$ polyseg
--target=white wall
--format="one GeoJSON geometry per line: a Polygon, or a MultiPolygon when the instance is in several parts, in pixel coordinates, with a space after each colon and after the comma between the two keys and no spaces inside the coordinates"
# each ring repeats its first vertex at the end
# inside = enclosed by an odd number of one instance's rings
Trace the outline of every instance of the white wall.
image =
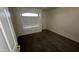
{"type": "Polygon", "coordinates": [[[14,21],[13,19],[14,26],[17,36],[29,34],[42,31],[42,25],[41,14],[41,10],[40,9],[32,8],[25,8],[21,7],[23,8],[11,8],[13,9],[12,13],[13,11],[14,21]],[[40,15],[37,17],[22,17],[21,14],[23,13],[38,13],[40,15]],[[33,27],[29,29],[30,28],[23,28],[26,27],[31,26],[35,26],[38,25],[37,27],[33,27]]]}
{"type": "Polygon", "coordinates": [[[46,29],[47,17],[47,12],[49,11],[45,10],[42,10],[42,29],[46,29]]]}
{"type": "Polygon", "coordinates": [[[52,10],[48,12],[48,18],[47,25],[47,29],[48,29],[57,33],[59,33],[59,34],[69,38],[75,41],[79,42],[79,8],[65,8],[61,7],[63,8],[58,8],[52,9],[52,10]]]}
{"type": "Polygon", "coordinates": [[[13,25],[16,36],[17,38],[17,25],[16,20],[14,15],[13,10],[12,8],[8,8],[11,16],[11,20],[13,25]],[[15,30],[16,30],[16,31],[15,32],[15,30]]]}

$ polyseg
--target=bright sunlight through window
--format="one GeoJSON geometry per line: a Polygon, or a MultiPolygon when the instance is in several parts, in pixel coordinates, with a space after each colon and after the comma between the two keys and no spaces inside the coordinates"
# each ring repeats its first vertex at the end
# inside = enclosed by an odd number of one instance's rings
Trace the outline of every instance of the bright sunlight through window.
{"type": "Polygon", "coordinates": [[[22,16],[28,16],[37,17],[39,15],[36,13],[22,13],[22,16]]]}

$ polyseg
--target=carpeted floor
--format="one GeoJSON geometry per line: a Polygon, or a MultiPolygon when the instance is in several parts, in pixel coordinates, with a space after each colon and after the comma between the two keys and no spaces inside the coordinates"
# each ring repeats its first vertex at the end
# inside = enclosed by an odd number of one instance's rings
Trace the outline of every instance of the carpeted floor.
{"type": "Polygon", "coordinates": [[[76,42],[64,37],[57,34],[53,32],[47,30],[43,30],[42,32],[31,34],[30,35],[26,35],[18,37],[18,42],[21,47],[20,51],[23,52],[79,52],[79,43],[76,42]]]}

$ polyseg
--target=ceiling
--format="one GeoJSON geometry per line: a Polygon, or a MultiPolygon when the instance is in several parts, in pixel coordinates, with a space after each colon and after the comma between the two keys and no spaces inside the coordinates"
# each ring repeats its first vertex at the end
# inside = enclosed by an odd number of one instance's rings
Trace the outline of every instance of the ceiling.
{"type": "Polygon", "coordinates": [[[58,7],[37,7],[35,8],[39,8],[45,11],[48,10],[54,9],[58,7]]]}
{"type": "MultiPolygon", "coordinates": [[[[46,11],[57,8],[58,7],[28,7],[29,8],[34,8],[43,9],[41,10],[46,11]]],[[[13,8],[12,6],[11,8],[13,8]]],[[[18,8],[18,7],[17,6],[17,8],[18,8]]],[[[27,7],[26,7],[26,8],[27,8],[27,7]]]]}

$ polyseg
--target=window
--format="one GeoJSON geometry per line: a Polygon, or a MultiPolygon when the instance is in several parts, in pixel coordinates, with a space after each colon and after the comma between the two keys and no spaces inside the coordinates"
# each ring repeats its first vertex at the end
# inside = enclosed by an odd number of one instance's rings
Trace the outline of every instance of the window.
{"type": "Polygon", "coordinates": [[[22,16],[33,17],[35,17],[40,16],[36,13],[22,13],[22,16]]]}

